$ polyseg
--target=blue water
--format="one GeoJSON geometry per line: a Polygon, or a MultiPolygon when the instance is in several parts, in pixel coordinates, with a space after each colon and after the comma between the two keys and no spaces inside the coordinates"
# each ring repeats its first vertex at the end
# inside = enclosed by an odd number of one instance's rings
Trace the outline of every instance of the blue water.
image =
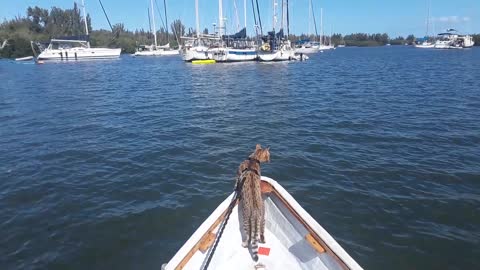
{"type": "Polygon", "coordinates": [[[306,62],[263,64],[258,63],[202,65],[185,64],[178,58],[133,58],[126,55],[119,60],[35,65],[0,60],[0,269],[156,269],[169,260],[200,224],[231,191],[236,168],[258,143],[271,146],[272,162],[262,167],[262,173],[277,180],[312,214],[365,269],[480,269],[480,49],[441,51],[392,46],[381,48],[344,48],[313,56],[306,62]]]}

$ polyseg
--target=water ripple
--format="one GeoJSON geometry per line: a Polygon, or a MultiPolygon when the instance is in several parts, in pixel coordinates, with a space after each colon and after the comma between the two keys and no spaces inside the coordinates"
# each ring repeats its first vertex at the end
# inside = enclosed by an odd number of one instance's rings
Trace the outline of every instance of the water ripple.
{"type": "Polygon", "coordinates": [[[312,56],[310,61],[284,64],[237,64],[198,66],[184,64],[176,58],[124,58],[120,60],[38,65],[22,65],[0,60],[0,172],[0,243],[4,255],[0,260],[3,269],[157,269],[166,262],[233,187],[236,168],[257,143],[271,146],[272,162],[261,169],[263,173],[276,179],[367,269],[473,269],[479,266],[480,213],[480,94],[480,50],[450,51],[424,51],[393,47],[371,49],[347,48],[312,56]]]}

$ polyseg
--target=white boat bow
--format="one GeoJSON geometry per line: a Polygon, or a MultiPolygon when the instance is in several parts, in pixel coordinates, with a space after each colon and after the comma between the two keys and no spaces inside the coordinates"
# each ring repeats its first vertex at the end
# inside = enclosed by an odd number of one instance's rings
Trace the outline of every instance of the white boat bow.
{"type": "MultiPolygon", "coordinates": [[[[237,204],[233,209],[230,217],[216,248],[208,269],[287,269],[291,270],[302,269],[346,269],[359,270],[363,268],[335,241],[336,240],[305,211],[285,189],[272,179],[263,176],[261,184],[266,213],[265,244],[259,244],[259,261],[255,262],[252,258],[249,249],[241,247],[242,232],[241,228],[242,218],[237,204]]],[[[208,217],[173,257],[168,263],[162,266],[163,270],[184,269],[201,269],[214,242],[216,235],[234,195],[232,194],[218,206],[216,210],[208,217]]]]}

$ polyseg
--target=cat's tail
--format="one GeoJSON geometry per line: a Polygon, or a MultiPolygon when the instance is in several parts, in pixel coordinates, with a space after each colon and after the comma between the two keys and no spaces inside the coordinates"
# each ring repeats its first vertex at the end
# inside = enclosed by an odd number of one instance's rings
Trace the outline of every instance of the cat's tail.
{"type": "Polygon", "coordinates": [[[253,237],[249,238],[251,239],[251,243],[252,257],[255,262],[257,262],[259,258],[258,255],[258,236],[257,238],[258,232],[258,226],[257,222],[258,218],[255,218],[252,223],[253,231],[253,237]]]}
{"type": "Polygon", "coordinates": [[[251,243],[252,251],[252,256],[254,261],[257,262],[259,258],[258,255],[258,240],[254,239],[253,241],[252,239],[252,245],[251,243]]]}

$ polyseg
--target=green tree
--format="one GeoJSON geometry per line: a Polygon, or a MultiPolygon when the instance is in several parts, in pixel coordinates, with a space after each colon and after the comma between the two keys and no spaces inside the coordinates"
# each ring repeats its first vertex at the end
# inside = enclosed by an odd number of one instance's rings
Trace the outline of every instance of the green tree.
{"type": "Polygon", "coordinates": [[[413,34],[409,34],[411,35],[408,35],[406,40],[409,45],[413,44],[415,40],[415,36],[413,34]]]}

